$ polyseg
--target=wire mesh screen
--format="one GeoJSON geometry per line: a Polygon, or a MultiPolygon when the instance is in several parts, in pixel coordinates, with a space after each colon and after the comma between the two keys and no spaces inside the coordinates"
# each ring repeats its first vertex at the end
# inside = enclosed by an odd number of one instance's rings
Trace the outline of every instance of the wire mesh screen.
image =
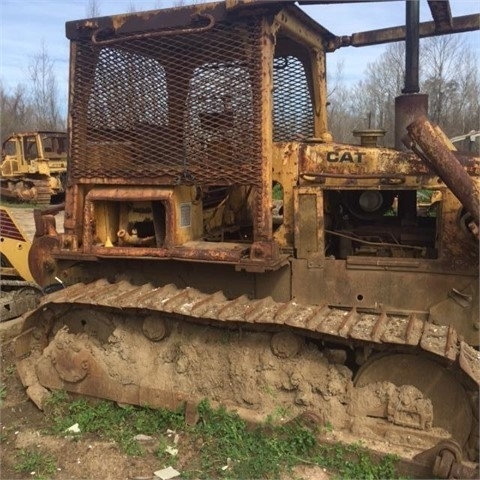
{"type": "Polygon", "coordinates": [[[275,57],[273,68],[274,91],[273,94],[273,135],[274,141],[291,141],[314,136],[313,113],[313,108],[308,86],[304,67],[300,60],[292,56],[275,57]]]}
{"type": "Polygon", "coordinates": [[[148,35],[95,46],[88,42],[77,43],[72,110],[73,115],[71,173],[74,178],[91,179],[98,178],[149,179],[159,176],[173,182],[195,182],[201,184],[240,184],[259,185],[261,181],[261,89],[260,21],[251,20],[247,23],[219,24],[207,32],[162,36],[148,35]]]}

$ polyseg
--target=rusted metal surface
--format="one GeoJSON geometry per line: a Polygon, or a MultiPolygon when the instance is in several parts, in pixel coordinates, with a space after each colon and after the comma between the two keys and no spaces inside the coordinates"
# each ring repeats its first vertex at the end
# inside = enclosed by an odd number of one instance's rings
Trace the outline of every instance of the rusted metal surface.
{"type": "MultiPolygon", "coordinates": [[[[422,181],[426,183],[435,176],[417,157],[410,152],[400,152],[384,148],[365,147],[356,145],[349,145],[332,142],[333,143],[300,144],[299,161],[299,173],[301,177],[315,176],[344,178],[351,181],[345,185],[353,186],[369,179],[378,179],[378,184],[381,179],[402,179],[406,182],[417,181],[413,176],[424,175],[422,181]]],[[[393,180],[392,185],[403,183],[393,180]]],[[[388,180],[383,183],[388,184],[388,180]]]]}
{"type": "Polygon", "coordinates": [[[53,255],[60,245],[60,238],[57,236],[44,236],[35,238],[29,253],[28,262],[30,272],[37,283],[42,286],[47,286],[52,276],[55,276],[57,263],[53,255]]]}
{"type": "MultiPolygon", "coordinates": [[[[448,440],[441,441],[434,447],[415,456],[414,459],[415,464],[429,467],[429,471],[433,474],[435,478],[454,478],[471,479],[478,478],[479,474],[479,468],[471,465],[462,464],[462,454],[461,449],[456,441],[448,440]]],[[[425,478],[423,474],[416,474],[414,478],[425,478]]]]}
{"type": "Polygon", "coordinates": [[[406,29],[405,52],[405,85],[402,93],[410,94],[419,92],[419,28],[420,6],[420,0],[412,0],[407,2],[406,3],[406,29]]]}
{"type": "MultiPolygon", "coordinates": [[[[354,33],[350,36],[336,37],[334,41],[329,42],[328,47],[328,51],[333,51],[340,47],[353,46],[358,47],[396,42],[405,40],[406,36],[406,28],[403,26],[398,26],[370,31],[354,33]]],[[[480,30],[480,20],[478,15],[465,15],[452,18],[452,27],[442,33],[459,33],[480,30]]],[[[428,38],[439,34],[435,22],[421,22],[419,28],[419,34],[420,38],[428,38]]]]}
{"type": "Polygon", "coordinates": [[[93,45],[98,46],[103,46],[121,43],[127,41],[142,40],[173,35],[178,35],[194,33],[201,33],[209,30],[215,26],[215,20],[213,16],[208,14],[197,14],[192,19],[196,21],[205,20],[207,24],[203,26],[193,26],[190,28],[183,28],[176,30],[163,30],[141,34],[109,38],[111,32],[107,30],[106,32],[98,30],[93,33],[91,39],[93,45]],[[103,36],[107,37],[103,40],[99,40],[103,36]]]}
{"type": "Polygon", "coordinates": [[[448,1],[440,0],[428,0],[428,4],[438,32],[442,32],[450,30],[452,27],[453,22],[450,4],[448,1]]]}
{"type": "Polygon", "coordinates": [[[164,30],[181,29],[193,24],[197,14],[207,14],[217,21],[226,21],[226,11],[224,2],[217,2],[203,5],[186,5],[179,8],[174,8],[120,15],[108,16],[90,19],[71,21],[66,23],[66,36],[71,40],[91,39],[91,35],[98,30],[106,32],[110,32],[118,36],[136,34],[141,31],[155,31],[164,30]]]}
{"type": "Polygon", "coordinates": [[[407,134],[407,126],[419,116],[428,114],[428,95],[424,94],[412,93],[414,94],[405,94],[395,97],[395,148],[399,150],[407,150],[407,147],[403,144],[402,139],[407,134]]]}
{"type": "Polygon", "coordinates": [[[420,117],[407,127],[408,132],[412,138],[421,148],[428,160],[438,172],[442,179],[455,194],[467,210],[473,217],[478,226],[479,223],[479,189],[477,184],[473,182],[469,175],[468,175],[452,153],[440,139],[433,126],[425,117],[420,117]]]}

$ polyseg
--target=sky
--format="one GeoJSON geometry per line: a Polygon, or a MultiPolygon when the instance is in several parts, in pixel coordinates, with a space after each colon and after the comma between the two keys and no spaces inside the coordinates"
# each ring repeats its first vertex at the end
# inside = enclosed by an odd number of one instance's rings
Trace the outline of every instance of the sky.
{"type": "MultiPolygon", "coordinates": [[[[0,0],[0,80],[6,91],[13,91],[18,84],[29,85],[29,69],[33,56],[40,54],[43,45],[54,65],[59,92],[59,99],[66,104],[68,85],[68,66],[69,44],[65,36],[65,22],[89,17],[89,0],[0,0]]],[[[403,1],[388,1],[374,4],[359,3],[348,5],[313,5],[301,7],[315,20],[336,35],[351,35],[352,33],[405,24],[405,5],[403,1]]],[[[348,85],[360,79],[368,63],[375,61],[384,50],[385,46],[357,48],[351,47],[343,48],[327,56],[327,67],[330,73],[334,73],[338,62],[343,62],[343,79],[348,85]]],[[[173,0],[94,0],[100,16],[170,7],[173,0]]],[[[449,0],[453,16],[480,13],[480,0],[449,0]]],[[[480,31],[463,34],[480,58],[480,31]]],[[[426,0],[421,0],[420,9],[421,21],[428,21],[432,19],[426,0]]],[[[183,0],[187,3],[193,3],[188,0],[183,0]]]]}

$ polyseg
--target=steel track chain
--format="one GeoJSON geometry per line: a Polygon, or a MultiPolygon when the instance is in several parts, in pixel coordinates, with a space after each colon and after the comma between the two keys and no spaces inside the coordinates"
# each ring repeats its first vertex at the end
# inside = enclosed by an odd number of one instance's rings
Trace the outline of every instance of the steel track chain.
{"type": "Polygon", "coordinates": [[[433,324],[422,319],[413,313],[406,316],[387,312],[365,313],[354,308],[348,311],[327,306],[305,305],[293,300],[285,303],[277,302],[270,297],[258,300],[251,300],[245,295],[229,300],[220,292],[207,294],[190,287],[181,289],[172,284],[157,288],[149,284],[133,285],[127,279],[111,284],[104,278],[88,284],[79,283],[43,297],[40,309],[48,309],[49,303],[102,307],[119,311],[140,310],[150,314],[157,312],[169,313],[204,321],[211,321],[220,324],[233,323],[247,326],[255,324],[270,328],[288,327],[301,335],[326,340],[340,339],[345,342],[352,341],[361,346],[370,346],[374,349],[383,349],[385,345],[409,347],[413,350],[419,349],[458,365],[476,384],[480,384],[480,352],[463,341],[452,327],[433,324]]]}

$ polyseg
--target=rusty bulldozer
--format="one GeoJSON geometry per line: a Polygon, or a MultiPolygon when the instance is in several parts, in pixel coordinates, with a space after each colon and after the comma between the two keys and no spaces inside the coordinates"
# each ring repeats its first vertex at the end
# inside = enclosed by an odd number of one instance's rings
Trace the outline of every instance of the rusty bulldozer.
{"type": "Polygon", "coordinates": [[[134,404],[193,410],[203,397],[230,407],[249,419],[261,420],[280,406],[292,417],[309,414],[354,438],[382,440],[402,447],[423,478],[475,478],[478,474],[478,401],[480,377],[478,295],[478,219],[479,158],[449,150],[441,131],[426,118],[426,96],[418,93],[418,37],[478,29],[478,16],[451,17],[449,3],[428,1],[434,22],[418,23],[418,2],[406,2],[406,26],[338,37],[311,19],[295,2],[229,1],[68,22],[65,31],[71,43],[70,138],[64,233],[57,234],[54,215],[36,213],[37,232],[30,253],[30,270],[41,287],[60,283],[62,289],[45,297],[40,307],[27,315],[23,332],[16,341],[17,368],[32,400],[41,408],[49,389],[60,389],[134,404]],[[377,147],[378,131],[361,131],[359,145],[335,143],[327,127],[326,54],[337,49],[406,39],[406,91],[396,99],[396,148],[377,147]],[[417,193],[425,190],[437,193],[438,207],[427,212],[418,208],[417,193]]]}

